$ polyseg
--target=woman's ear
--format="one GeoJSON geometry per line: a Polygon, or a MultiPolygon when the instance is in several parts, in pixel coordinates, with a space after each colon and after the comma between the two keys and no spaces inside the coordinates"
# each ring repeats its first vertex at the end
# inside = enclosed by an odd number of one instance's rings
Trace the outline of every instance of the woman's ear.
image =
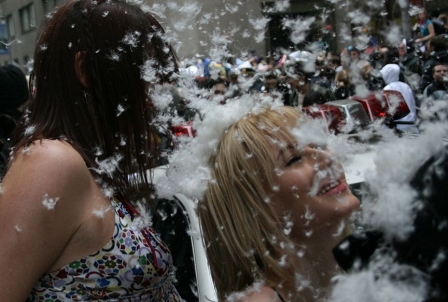
{"type": "Polygon", "coordinates": [[[85,68],[85,51],[80,51],[76,53],[75,58],[75,72],[78,79],[81,85],[85,88],[87,88],[87,78],[85,68]]]}

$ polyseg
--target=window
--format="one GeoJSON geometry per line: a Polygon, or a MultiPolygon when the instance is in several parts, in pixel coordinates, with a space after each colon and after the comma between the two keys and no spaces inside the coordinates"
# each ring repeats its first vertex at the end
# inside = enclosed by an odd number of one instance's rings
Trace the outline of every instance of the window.
{"type": "Polygon", "coordinates": [[[9,39],[11,39],[15,37],[15,29],[13,17],[12,15],[7,15],[5,21],[6,19],[6,24],[8,36],[9,39]]]}
{"type": "Polygon", "coordinates": [[[21,22],[22,30],[23,34],[24,33],[28,32],[34,29],[36,24],[35,12],[33,3],[32,3],[28,5],[19,10],[21,22]]]}
{"type": "Polygon", "coordinates": [[[45,14],[47,14],[54,10],[54,9],[65,1],[66,0],[41,0],[43,1],[43,5],[45,14]]]}
{"type": "Polygon", "coordinates": [[[6,22],[2,20],[0,20],[0,54],[7,54],[8,52],[6,45],[6,44],[8,40],[8,35],[7,31],[6,22]]]}

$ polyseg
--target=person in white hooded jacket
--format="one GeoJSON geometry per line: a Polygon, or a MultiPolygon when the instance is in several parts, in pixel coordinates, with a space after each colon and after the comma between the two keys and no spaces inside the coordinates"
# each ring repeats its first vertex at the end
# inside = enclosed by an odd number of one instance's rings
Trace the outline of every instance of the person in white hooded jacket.
{"type": "MultiPolygon", "coordinates": [[[[415,122],[417,118],[416,108],[416,104],[414,96],[411,87],[407,84],[399,80],[400,73],[400,69],[399,65],[395,64],[386,64],[380,71],[384,80],[387,85],[382,89],[385,91],[390,90],[397,91],[401,93],[410,111],[410,113],[402,118],[395,120],[397,122],[415,122]]],[[[411,124],[398,124],[397,127],[398,130],[407,132],[418,133],[416,126],[411,124]]]]}

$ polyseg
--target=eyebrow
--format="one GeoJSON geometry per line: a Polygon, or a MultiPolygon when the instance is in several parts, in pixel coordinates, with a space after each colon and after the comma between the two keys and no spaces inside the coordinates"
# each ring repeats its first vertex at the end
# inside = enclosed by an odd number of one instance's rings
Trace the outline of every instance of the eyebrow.
{"type": "Polygon", "coordinates": [[[283,154],[285,150],[292,150],[296,149],[296,146],[292,145],[293,144],[289,144],[285,147],[287,148],[282,148],[280,149],[276,158],[277,162],[283,154]]]}

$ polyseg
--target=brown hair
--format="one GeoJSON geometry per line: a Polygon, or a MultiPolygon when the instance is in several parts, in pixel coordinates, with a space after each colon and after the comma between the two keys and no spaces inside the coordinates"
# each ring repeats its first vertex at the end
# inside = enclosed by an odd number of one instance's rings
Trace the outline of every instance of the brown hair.
{"type": "Polygon", "coordinates": [[[150,182],[145,171],[152,166],[157,158],[153,127],[151,123],[155,113],[148,93],[153,85],[169,82],[177,68],[175,57],[164,36],[164,30],[156,19],[149,13],[142,10],[139,6],[116,0],[101,1],[81,0],[72,0],[63,5],[52,15],[48,16],[40,31],[34,55],[34,69],[30,81],[30,92],[35,89],[28,112],[24,116],[16,134],[15,152],[41,139],[66,139],[81,155],[92,174],[123,192],[133,187],[132,182],[143,182],[142,186],[150,189],[150,182]],[[98,172],[99,162],[108,159],[118,154],[122,157],[118,169],[109,175],[98,172]],[[145,81],[142,76],[142,68],[147,62],[152,62],[156,71],[156,76],[153,82],[145,81]],[[75,68],[75,57],[80,55],[82,59],[81,70],[85,80],[85,86],[81,82],[75,68]],[[139,177],[129,178],[130,173],[138,173],[139,177]]]}

